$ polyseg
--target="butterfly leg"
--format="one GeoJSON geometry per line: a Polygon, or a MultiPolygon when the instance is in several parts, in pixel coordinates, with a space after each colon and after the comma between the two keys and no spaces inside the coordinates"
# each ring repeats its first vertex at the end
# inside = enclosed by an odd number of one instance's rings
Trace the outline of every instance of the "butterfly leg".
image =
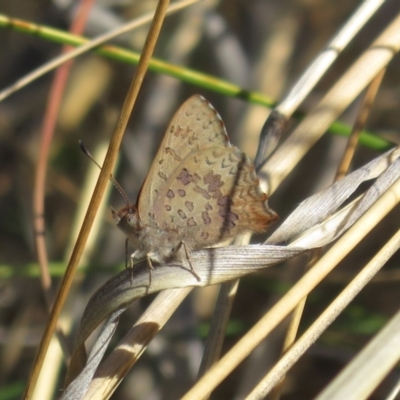
{"type": "Polygon", "coordinates": [[[130,266],[132,269],[133,267],[132,255],[131,257],[128,252],[129,240],[130,239],[126,238],[125,243],[125,255],[126,257],[125,262],[125,266],[126,270],[128,267],[129,269],[128,262],[130,266]],[[128,260],[129,258],[129,262],[128,260]]]}
{"type": "Polygon", "coordinates": [[[185,252],[186,258],[189,264],[191,272],[195,276],[198,281],[202,281],[201,280],[199,276],[195,271],[193,266],[191,262],[191,258],[189,250],[187,247],[186,243],[183,241],[181,241],[178,245],[175,250],[176,254],[180,249],[182,247],[183,247],[185,252]]]}
{"type": "MultiPolygon", "coordinates": [[[[131,284],[132,286],[133,280],[133,279],[134,260],[137,259],[137,255],[141,251],[137,250],[129,256],[129,267],[128,266],[128,261],[126,261],[126,268],[129,268],[130,268],[131,272],[130,278],[131,284]]],[[[146,254],[146,258],[149,274],[149,288],[151,285],[152,281],[152,277],[151,270],[153,270],[154,269],[153,264],[151,258],[149,254],[146,254]]],[[[139,258],[142,259],[142,257],[139,258]]],[[[127,252],[127,247],[126,250],[127,252]]]]}
{"type": "Polygon", "coordinates": [[[130,276],[130,280],[131,286],[133,283],[133,259],[135,254],[128,255],[130,254],[128,253],[129,247],[129,240],[130,239],[126,238],[125,243],[125,254],[126,258],[125,267],[126,269],[130,268],[131,271],[130,276]],[[129,258],[129,261],[128,260],[129,258]],[[128,264],[129,263],[129,266],[128,264]]]}
{"type": "Polygon", "coordinates": [[[149,255],[147,254],[146,256],[148,268],[149,276],[149,287],[151,286],[152,280],[152,271],[154,268],[152,261],[149,255]]]}

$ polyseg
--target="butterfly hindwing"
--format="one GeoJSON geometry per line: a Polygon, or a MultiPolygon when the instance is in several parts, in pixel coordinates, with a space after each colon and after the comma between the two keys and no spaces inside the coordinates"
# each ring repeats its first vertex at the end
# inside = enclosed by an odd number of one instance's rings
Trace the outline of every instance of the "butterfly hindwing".
{"type": "Polygon", "coordinates": [[[196,249],[213,245],[225,241],[234,237],[238,234],[251,228],[252,232],[262,232],[276,218],[276,214],[267,207],[267,195],[262,192],[252,163],[247,156],[234,146],[228,147],[216,146],[197,151],[184,159],[172,173],[161,189],[153,210],[155,220],[161,229],[179,232],[179,239],[183,241],[192,249],[196,249]]]}

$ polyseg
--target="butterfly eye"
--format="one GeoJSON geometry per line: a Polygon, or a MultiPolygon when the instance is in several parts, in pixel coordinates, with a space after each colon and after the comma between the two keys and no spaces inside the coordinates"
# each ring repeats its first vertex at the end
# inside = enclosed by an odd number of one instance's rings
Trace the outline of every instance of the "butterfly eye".
{"type": "Polygon", "coordinates": [[[131,213],[127,214],[126,218],[127,224],[133,226],[135,225],[136,217],[134,213],[131,213]]]}

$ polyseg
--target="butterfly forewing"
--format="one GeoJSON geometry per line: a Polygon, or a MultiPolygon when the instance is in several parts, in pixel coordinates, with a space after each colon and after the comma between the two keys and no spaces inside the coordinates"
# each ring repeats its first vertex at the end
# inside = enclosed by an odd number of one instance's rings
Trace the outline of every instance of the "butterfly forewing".
{"type": "Polygon", "coordinates": [[[177,111],[170,123],[141,190],[138,202],[138,209],[140,218],[144,224],[153,218],[153,212],[156,202],[162,192],[168,191],[167,182],[175,179],[172,176],[180,165],[184,162],[186,158],[199,151],[210,147],[217,146],[224,148],[230,147],[229,141],[224,124],[215,109],[202,97],[198,95],[194,95],[187,100],[177,111]]]}

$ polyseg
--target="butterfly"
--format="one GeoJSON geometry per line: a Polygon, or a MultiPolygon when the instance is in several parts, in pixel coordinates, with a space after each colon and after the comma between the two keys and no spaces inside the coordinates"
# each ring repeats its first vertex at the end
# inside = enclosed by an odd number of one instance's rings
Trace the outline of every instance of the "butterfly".
{"type": "Polygon", "coordinates": [[[278,218],[277,214],[268,207],[266,194],[261,190],[253,164],[246,155],[230,143],[223,121],[211,104],[200,95],[194,95],[184,102],[175,114],[171,121],[138,196],[136,204],[129,204],[117,212],[113,211],[113,218],[118,227],[124,232],[128,240],[135,250],[131,256],[131,260],[147,259],[148,266],[153,269],[153,262],[163,263],[173,259],[182,261],[186,258],[194,275],[200,280],[191,263],[190,252],[217,245],[231,240],[239,234],[248,231],[256,233],[265,232],[271,222],[278,218]]]}

